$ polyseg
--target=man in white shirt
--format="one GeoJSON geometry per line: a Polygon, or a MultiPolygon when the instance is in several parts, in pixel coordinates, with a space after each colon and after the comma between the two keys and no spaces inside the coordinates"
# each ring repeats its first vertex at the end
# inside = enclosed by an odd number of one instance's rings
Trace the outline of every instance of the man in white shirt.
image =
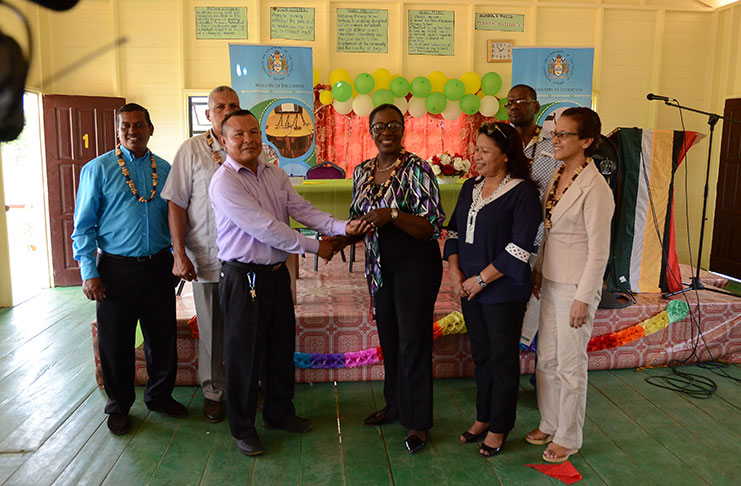
{"type": "Polygon", "coordinates": [[[213,127],[207,132],[193,137],[183,143],[176,153],[169,177],[162,192],[162,197],[168,201],[168,221],[172,237],[174,262],[172,273],[192,283],[199,331],[199,355],[198,378],[204,394],[203,414],[209,422],[216,423],[222,421],[224,415],[221,401],[225,390],[225,374],[223,366],[223,324],[219,305],[218,286],[220,267],[216,242],[216,229],[213,211],[208,195],[209,184],[212,176],[226,158],[226,152],[219,141],[222,121],[229,114],[240,109],[238,94],[229,86],[218,86],[209,93],[207,116],[213,127]]]}

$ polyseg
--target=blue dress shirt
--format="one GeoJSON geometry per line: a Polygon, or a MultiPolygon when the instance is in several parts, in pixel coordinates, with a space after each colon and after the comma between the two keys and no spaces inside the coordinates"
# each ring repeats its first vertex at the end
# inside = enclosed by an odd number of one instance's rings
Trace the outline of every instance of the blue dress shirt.
{"type": "MultiPolygon", "coordinates": [[[[141,203],[134,197],[118,164],[116,153],[112,150],[87,163],[81,170],[74,217],[73,246],[73,257],[80,262],[82,280],[99,277],[96,265],[96,247],[105,253],[134,257],[155,254],[171,245],[167,213],[167,202],[159,196],[170,170],[170,163],[155,155],[158,176],[157,195],[148,203],[141,203]]],[[[138,193],[148,199],[152,189],[152,172],[149,149],[142,158],[135,159],[132,152],[121,146],[122,155],[138,193]]]]}

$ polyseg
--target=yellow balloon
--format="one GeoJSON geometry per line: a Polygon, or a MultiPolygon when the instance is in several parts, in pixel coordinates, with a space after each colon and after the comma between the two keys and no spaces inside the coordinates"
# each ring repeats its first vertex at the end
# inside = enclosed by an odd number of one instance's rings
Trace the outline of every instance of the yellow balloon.
{"type": "Polygon", "coordinates": [[[320,81],[320,76],[319,72],[316,67],[313,67],[313,86],[316,86],[320,81]]]}
{"type": "Polygon", "coordinates": [[[392,78],[391,74],[386,68],[380,68],[373,71],[372,76],[375,82],[375,89],[389,89],[392,78]]]}
{"type": "Polygon", "coordinates": [[[481,78],[477,73],[473,72],[465,72],[459,79],[464,83],[465,89],[465,94],[472,94],[478,92],[480,88],[481,84],[481,78]]]}
{"type": "Polygon", "coordinates": [[[479,99],[483,99],[486,95],[481,91],[479,90],[476,94],[476,95],[479,99]]]}
{"type": "Polygon", "coordinates": [[[323,105],[327,105],[331,104],[334,100],[334,98],[331,91],[329,90],[322,90],[319,95],[319,99],[320,101],[323,105]]]}
{"type": "Polygon", "coordinates": [[[345,81],[353,85],[353,79],[347,70],[339,68],[332,71],[330,75],[330,86],[334,86],[337,82],[341,81],[345,81]]]}
{"type": "Polygon", "coordinates": [[[428,79],[430,82],[432,87],[431,91],[444,92],[444,88],[446,83],[447,83],[448,79],[446,75],[440,71],[434,71],[428,75],[428,79]]]}

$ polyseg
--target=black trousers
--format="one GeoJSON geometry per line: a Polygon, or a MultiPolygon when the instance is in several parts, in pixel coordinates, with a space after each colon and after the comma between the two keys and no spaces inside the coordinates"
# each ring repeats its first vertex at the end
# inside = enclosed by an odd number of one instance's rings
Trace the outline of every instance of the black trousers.
{"type": "Polygon", "coordinates": [[[513,429],[515,424],[519,379],[519,343],[527,301],[516,301],[500,304],[482,304],[462,299],[462,310],[468,331],[472,354],[475,365],[475,378],[477,386],[476,408],[478,421],[489,423],[489,431],[496,433],[506,433],[513,429]]]}
{"type": "Polygon", "coordinates": [[[427,266],[400,270],[382,268],[383,285],[375,293],[376,320],[384,361],[385,377],[384,382],[385,414],[399,419],[401,425],[409,430],[429,430],[433,423],[432,356],[434,307],[442,277],[442,265],[439,257],[427,266]]]}
{"type": "Polygon", "coordinates": [[[145,358],[149,377],[144,394],[144,402],[151,403],[170,397],[174,388],[177,365],[175,295],[172,272],[173,258],[169,251],[164,251],[151,260],[139,262],[126,260],[105,255],[98,255],[97,267],[105,290],[106,299],[96,304],[98,332],[98,341],[104,386],[109,399],[105,409],[106,413],[128,413],[135,399],[134,385],[135,367],[134,345],[137,321],[140,322],[144,343],[145,358]]]}
{"type": "Polygon", "coordinates": [[[255,420],[258,394],[258,379],[262,378],[262,389],[264,397],[263,418],[277,425],[296,414],[293,402],[294,384],[295,317],[288,270],[282,263],[276,271],[271,266],[226,262],[222,266],[219,285],[220,300],[224,324],[224,344],[226,372],[226,391],[227,413],[232,434],[236,439],[248,439],[256,436],[255,420]],[[251,297],[248,276],[253,271],[255,275],[255,299],[251,297]]]}

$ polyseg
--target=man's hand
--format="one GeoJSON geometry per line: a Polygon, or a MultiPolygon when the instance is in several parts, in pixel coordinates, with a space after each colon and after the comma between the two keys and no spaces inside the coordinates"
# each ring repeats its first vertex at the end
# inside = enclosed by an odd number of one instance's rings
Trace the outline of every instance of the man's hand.
{"type": "Polygon", "coordinates": [[[345,230],[347,235],[352,236],[356,236],[363,235],[371,230],[371,226],[368,222],[360,220],[352,220],[347,223],[345,230]]]}
{"type": "Polygon", "coordinates": [[[575,299],[572,305],[570,313],[570,326],[573,328],[580,328],[586,323],[588,307],[588,304],[575,299]]]}
{"type": "Polygon", "coordinates": [[[82,290],[84,294],[88,299],[101,302],[105,297],[104,287],[100,278],[98,277],[83,280],[82,290]]]}
{"type": "Polygon", "coordinates": [[[333,256],[336,252],[337,243],[329,239],[324,239],[319,241],[319,248],[316,254],[327,262],[331,260],[333,256]]]}
{"type": "Polygon", "coordinates": [[[192,263],[185,253],[181,254],[173,253],[174,261],[172,270],[172,274],[187,281],[198,281],[195,269],[192,263]]]}
{"type": "Polygon", "coordinates": [[[540,299],[542,279],[542,273],[533,270],[532,276],[532,280],[531,287],[532,293],[538,300],[540,299]]]}

